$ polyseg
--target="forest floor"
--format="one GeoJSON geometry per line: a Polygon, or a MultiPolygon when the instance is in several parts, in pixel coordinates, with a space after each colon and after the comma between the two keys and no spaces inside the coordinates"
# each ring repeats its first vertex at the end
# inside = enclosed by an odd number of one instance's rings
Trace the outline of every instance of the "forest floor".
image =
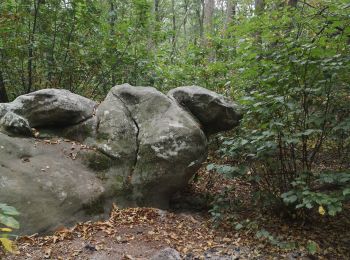
{"type": "Polygon", "coordinates": [[[220,175],[207,172],[203,166],[197,177],[198,181],[190,184],[187,190],[179,198],[175,199],[172,210],[167,211],[150,208],[141,208],[119,209],[116,205],[112,211],[108,220],[92,223],[93,222],[80,223],[72,228],[62,228],[52,235],[42,237],[34,235],[18,238],[16,242],[18,249],[17,254],[6,254],[0,253],[0,259],[89,259],[93,260],[124,259],[149,259],[159,251],[169,247],[177,250],[183,259],[332,259],[350,259],[350,223],[349,219],[350,211],[349,206],[334,219],[321,216],[308,223],[295,222],[262,211],[252,205],[250,198],[251,187],[246,183],[239,183],[227,179],[220,175]],[[215,197],[224,188],[232,185],[236,188],[229,195],[240,199],[241,203],[234,210],[234,217],[226,218],[218,227],[208,211],[211,198],[215,197]],[[258,233],[263,236],[258,238],[258,233]]]}

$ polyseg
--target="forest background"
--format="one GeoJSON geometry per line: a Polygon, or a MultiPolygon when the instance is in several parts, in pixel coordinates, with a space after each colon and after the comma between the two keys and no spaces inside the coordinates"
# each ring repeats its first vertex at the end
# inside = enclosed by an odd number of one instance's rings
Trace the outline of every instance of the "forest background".
{"type": "MultiPolygon", "coordinates": [[[[209,164],[206,169],[249,183],[253,190],[252,201],[262,208],[281,212],[295,219],[306,219],[315,214],[319,217],[336,215],[345,209],[350,197],[350,72],[350,4],[345,0],[290,0],[286,1],[266,0],[128,0],[3,0],[0,4],[0,102],[8,102],[20,95],[44,88],[62,88],[98,100],[102,99],[113,85],[124,83],[154,87],[161,91],[184,85],[198,85],[218,92],[235,100],[241,104],[245,115],[238,130],[215,138],[218,143],[217,154],[223,157],[218,162],[209,164]]],[[[230,187],[214,200],[211,212],[215,219],[220,220],[237,204],[237,200],[228,201],[226,195],[235,187],[230,187]]]]}

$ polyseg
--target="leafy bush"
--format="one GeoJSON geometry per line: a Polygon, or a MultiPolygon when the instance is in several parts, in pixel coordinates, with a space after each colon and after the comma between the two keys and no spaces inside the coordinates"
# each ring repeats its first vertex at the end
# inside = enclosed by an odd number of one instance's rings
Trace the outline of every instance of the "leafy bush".
{"type": "Polygon", "coordinates": [[[19,215],[18,211],[13,207],[0,203],[0,243],[6,251],[13,252],[15,251],[15,248],[11,240],[9,239],[10,235],[9,233],[12,232],[12,229],[17,229],[19,228],[19,224],[17,220],[13,217],[19,215]]]}
{"type": "MultiPolygon", "coordinates": [[[[255,189],[257,201],[266,206],[287,205],[286,210],[292,206],[297,209],[318,207],[320,213],[326,212],[332,216],[341,211],[342,202],[349,199],[348,173],[344,172],[349,161],[350,113],[349,97],[350,83],[349,26],[350,20],[346,12],[349,6],[343,1],[323,1],[313,6],[302,5],[296,8],[284,7],[277,7],[271,3],[266,7],[266,11],[256,16],[238,19],[235,38],[240,42],[236,49],[237,55],[234,65],[237,72],[231,81],[236,83],[234,94],[239,97],[240,103],[244,105],[246,111],[239,133],[228,137],[222,137],[223,147],[220,151],[225,157],[229,157],[238,163],[238,170],[247,167],[245,174],[236,176],[250,181],[255,189]],[[334,182],[332,193],[324,188],[328,182],[334,182]],[[330,166],[326,173],[322,173],[323,169],[319,165],[322,161],[326,165],[330,166]],[[335,164],[333,156],[337,159],[335,164]]],[[[225,166],[216,167],[221,172],[225,166]]]]}
{"type": "Polygon", "coordinates": [[[283,201],[287,204],[295,205],[295,209],[303,208],[312,209],[310,208],[318,207],[319,214],[323,215],[327,214],[331,216],[334,216],[342,210],[342,202],[350,199],[350,172],[346,172],[336,173],[333,172],[329,173],[323,173],[314,180],[319,185],[314,185],[322,188],[327,187],[326,193],[318,190],[312,191],[307,183],[307,175],[302,175],[294,181],[292,183],[293,188],[289,191],[283,194],[282,195],[283,201]]]}

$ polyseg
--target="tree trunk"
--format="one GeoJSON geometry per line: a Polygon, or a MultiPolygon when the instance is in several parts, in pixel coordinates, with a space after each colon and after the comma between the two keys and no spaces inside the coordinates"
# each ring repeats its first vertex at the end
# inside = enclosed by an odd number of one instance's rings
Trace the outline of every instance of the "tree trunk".
{"type": "Polygon", "coordinates": [[[159,4],[160,0],[154,0],[154,9],[155,19],[156,23],[159,23],[160,21],[159,4]]]}
{"type": "Polygon", "coordinates": [[[255,11],[256,15],[260,15],[263,11],[264,10],[265,4],[264,0],[255,0],[255,11]]]}
{"type": "Polygon", "coordinates": [[[110,12],[109,19],[110,30],[110,34],[112,37],[115,33],[114,29],[115,25],[116,17],[116,11],[115,6],[113,1],[110,1],[110,5],[109,14],[110,12]]]}
{"type": "MultiPolygon", "coordinates": [[[[109,11],[110,15],[109,18],[110,32],[110,38],[113,39],[115,35],[115,31],[116,15],[116,10],[114,1],[110,1],[110,7],[109,11]]],[[[116,78],[114,70],[111,69],[111,81],[113,87],[116,83],[116,78]]],[[[110,47],[110,55],[113,56],[113,49],[114,48],[110,47]]],[[[112,64],[112,68],[114,65],[115,64],[112,64]]]]}
{"type": "Polygon", "coordinates": [[[183,23],[184,37],[186,41],[187,39],[187,16],[189,9],[189,2],[188,0],[184,0],[184,14],[185,12],[183,23]]]}
{"type": "Polygon", "coordinates": [[[204,7],[204,25],[206,33],[212,33],[213,29],[213,17],[215,5],[215,0],[205,0],[204,7]]]}
{"type": "MultiPolygon", "coordinates": [[[[262,14],[264,10],[265,5],[265,1],[263,0],[255,0],[255,14],[258,16],[262,14]]],[[[261,44],[261,33],[262,32],[258,31],[256,36],[257,40],[258,43],[261,44]]]]}
{"type": "Polygon", "coordinates": [[[198,3],[196,10],[196,14],[198,19],[199,29],[199,35],[200,39],[203,39],[204,33],[204,0],[198,0],[197,5],[198,3]]]}
{"type": "Polygon", "coordinates": [[[171,59],[173,59],[174,56],[176,51],[176,21],[175,4],[175,0],[173,0],[171,1],[172,5],[172,33],[172,37],[171,41],[172,45],[171,59]]]}
{"type": "Polygon", "coordinates": [[[28,79],[28,83],[26,93],[28,93],[32,91],[33,81],[33,68],[34,50],[35,34],[36,32],[37,22],[41,0],[36,1],[36,0],[34,2],[34,17],[32,29],[29,22],[29,34],[28,53],[28,62],[27,67],[28,79]]]}
{"type": "Polygon", "coordinates": [[[294,7],[296,7],[298,2],[298,0],[288,0],[288,5],[294,7]]]}
{"type": "Polygon", "coordinates": [[[149,48],[153,50],[155,49],[159,42],[159,32],[161,29],[161,25],[160,6],[160,0],[154,0],[153,4],[152,15],[153,19],[154,17],[153,28],[153,34],[151,38],[150,36],[148,40],[149,42],[149,48]]]}
{"type": "Polygon", "coordinates": [[[9,101],[5,85],[5,81],[4,80],[2,71],[0,71],[0,103],[5,103],[9,102],[9,101]]]}
{"type": "Polygon", "coordinates": [[[227,29],[232,23],[233,22],[236,15],[236,1],[234,0],[227,0],[227,9],[225,25],[225,29],[227,29]]]}
{"type": "Polygon", "coordinates": [[[231,43],[233,48],[232,49],[231,55],[235,55],[236,53],[237,42],[231,29],[229,29],[234,23],[235,18],[236,14],[236,1],[238,0],[227,0],[227,5],[225,27],[226,37],[230,39],[230,43],[231,43]]]}
{"type": "Polygon", "coordinates": [[[51,87],[55,87],[55,84],[53,80],[52,79],[55,66],[55,52],[57,36],[59,29],[58,22],[58,18],[57,9],[55,6],[55,12],[56,12],[55,16],[54,27],[54,31],[53,35],[52,42],[51,52],[48,58],[48,66],[47,79],[46,88],[51,87]]]}

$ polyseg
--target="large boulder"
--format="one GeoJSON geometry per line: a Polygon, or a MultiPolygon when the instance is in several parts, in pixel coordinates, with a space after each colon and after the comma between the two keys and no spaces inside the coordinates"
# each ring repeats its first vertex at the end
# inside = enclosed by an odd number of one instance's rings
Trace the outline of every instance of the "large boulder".
{"type": "Polygon", "coordinates": [[[199,120],[206,134],[213,134],[222,131],[229,130],[238,125],[242,115],[239,110],[239,106],[227,98],[212,91],[196,86],[185,86],[176,88],[169,91],[168,95],[175,100],[193,114],[193,116],[199,120]]]}
{"type": "Polygon", "coordinates": [[[60,225],[66,225],[95,216],[105,216],[114,201],[120,206],[152,206],[165,208],[173,194],[184,188],[207,156],[207,134],[231,128],[236,125],[240,117],[235,104],[212,92],[197,87],[191,90],[194,96],[203,96],[201,105],[200,98],[190,99],[179,99],[178,89],[166,95],[151,87],[135,87],[125,84],[111,89],[104,101],[97,107],[95,102],[66,91],[56,90],[44,90],[27,95],[18,97],[14,102],[0,105],[0,145],[0,202],[14,205],[21,213],[22,233],[46,232],[60,225]],[[212,108],[216,118],[206,112],[212,108]],[[34,133],[37,138],[29,136],[34,133]]]}

